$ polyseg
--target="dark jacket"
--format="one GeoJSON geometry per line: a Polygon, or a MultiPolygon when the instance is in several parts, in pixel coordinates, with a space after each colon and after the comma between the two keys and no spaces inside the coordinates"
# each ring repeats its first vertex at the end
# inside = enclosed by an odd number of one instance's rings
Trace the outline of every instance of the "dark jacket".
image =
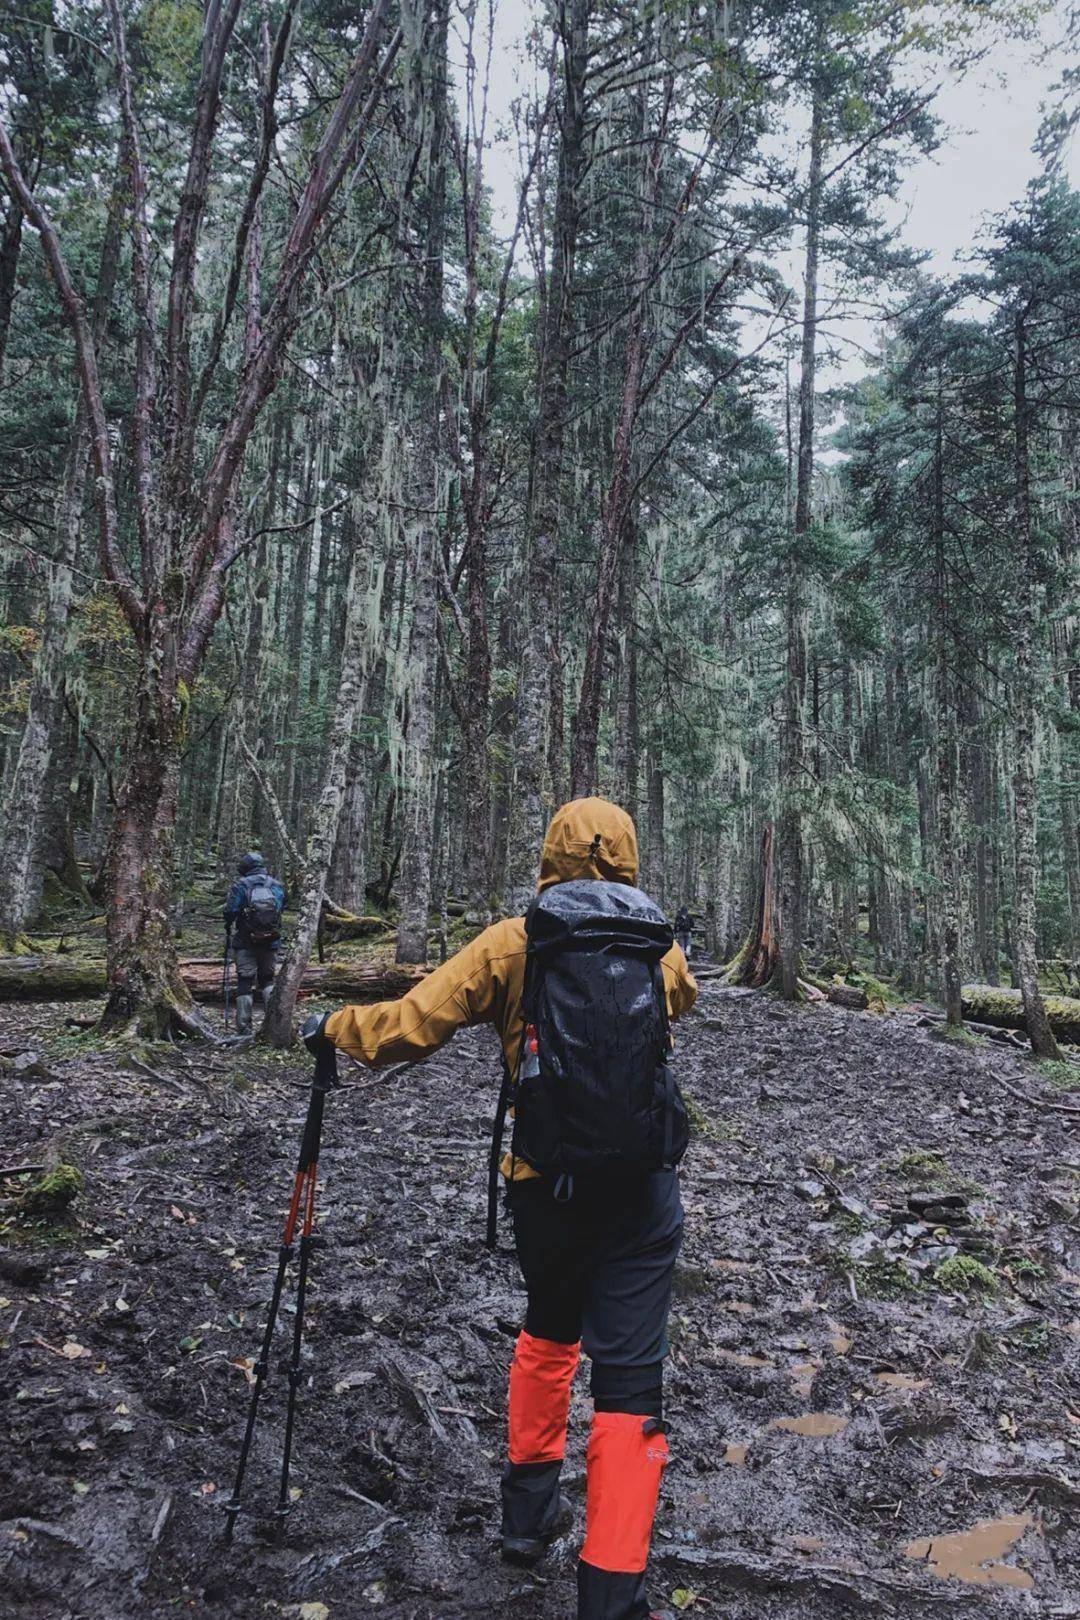
{"type": "Polygon", "coordinates": [[[243,947],[252,944],[243,919],[243,909],[250,891],[257,883],[266,882],[278,899],[279,907],[283,910],[286,903],[286,890],[279,880],[269,876],[264,865],[235,880],[229,890],[223,910],[224,919],[227,927],[233,927],[235,943],[243,947]]]}

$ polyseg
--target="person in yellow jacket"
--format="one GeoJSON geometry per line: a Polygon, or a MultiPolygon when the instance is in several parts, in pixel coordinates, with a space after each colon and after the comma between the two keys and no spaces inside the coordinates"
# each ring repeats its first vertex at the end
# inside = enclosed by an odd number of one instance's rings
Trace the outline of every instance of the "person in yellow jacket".
{"type": "MultiPolygon", "coordinates": [[[[556,1200],[547,1180],[519,1156],[504,1162],[517,1251],[527,1292],[527,1310],[509,1373],[509,1457],[502,1480],[504,1557],[532,1563],[566,1522],[568,1507],[559,1490],[571,1387],[581,1349],[590,1357],[594,1416],[587,1457],[586,1535],[578,1570],[579,1620],[646,1620],[645,1571],[662,1471],[668,1457],[662,1414],[662,1376],[672,1278],[683,1229],[676,1169],[668,1167],[619,1188],[581,1188],[567,1201],[556,1200]]],[[[521,1051],[524,1023],[522,1010],[527,944],[524,917],[496,922],[397,1001],[343,1008],[314,1025],[315,1032],[364,1064],[376,1067],[423,1058],[441,1048],[461,1027],[494,1024],[511,1071],[521,1051]]],[[[639,867],[634,822],[621,808],[599,797],[572,801],[555,814],[544,841],[538,889],[579,878],[635,885],[639,867]]],[[[691,1008],[698,991],[683,952],[676,943],[660,962],[668,1014],[673,1020],[691,1008]]]]}

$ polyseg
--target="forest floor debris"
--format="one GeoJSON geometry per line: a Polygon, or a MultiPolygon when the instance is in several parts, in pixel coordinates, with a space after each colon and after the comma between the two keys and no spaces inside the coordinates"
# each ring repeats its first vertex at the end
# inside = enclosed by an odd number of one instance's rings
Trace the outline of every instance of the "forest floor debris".
{"type": "MultiPolygon", "coordinates": [[[[483,1614],[563,1620],[572,1612],[574,1535],[527,1577],[497,1562],[495,1539],[506,1369],[523,1304],[514,1261],[481,1247],[485,1146],[498,1073],[495,1041],[483,1030],[387,1081],[347,1066],[328,1110],[291,1510],[282,1546],[270,1534],[291,1318],[286,1311],[233,1549],[222,1550],[221,1528],[305,1105],[310,1066],[301,1055],[150,1048],[135,1069],[91,1034],[72,1034],[63,1004],[0,1007],[0,1044],[42,1059],[2,1079],[0,1123],[8,1166],[40,1164],[48,1143],[83,1174],[86,1186],[58,1227],[11,1216],[0,1242],[0,1344],[7,1463],[0,1484],[0,1582],[5,1620],[123,1620],[191,1612],[210,1620],[292,1615],[349,1620],[373,1610],[411,1620],[483,1614]]],[[[823,1620],[859,1612],[897,1617],[1080,1614],[1080,1228],[1076,1122],[1039,1102],[1062,1097],[1027,1058],[1000,1048],[934,1042],[914,1010],[885,1019],[824,1004],[787,1008],[767,997],[708,990],[679,1035],[680,1066],[700,1126],[683,1174],[688,1233],[677,1281],[668,1385],[671,1451],[653,1562],[655,1604],[735,1620],[823,1620]],[[979,1265],[993,1285],[960,1287],[943,1266],[960,1259],[979,1265]]],[[[588,1405],[584,1379],[575,1392],[567,1483],[581,1529],[588,1405]]]]}

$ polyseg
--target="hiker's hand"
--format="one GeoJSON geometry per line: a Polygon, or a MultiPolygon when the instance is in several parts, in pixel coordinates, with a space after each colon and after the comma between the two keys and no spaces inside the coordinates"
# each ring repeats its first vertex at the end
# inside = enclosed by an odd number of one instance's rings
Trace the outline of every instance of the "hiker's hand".
{"type": "Polygon", "coordinates": [[[325,1033],[325,1027],[331,1014],[311,1015],[301,1027],[301,1037],[310,1053],[316,1056],[329,1050],[334,1050],[334,1044],[325,1033]]]}

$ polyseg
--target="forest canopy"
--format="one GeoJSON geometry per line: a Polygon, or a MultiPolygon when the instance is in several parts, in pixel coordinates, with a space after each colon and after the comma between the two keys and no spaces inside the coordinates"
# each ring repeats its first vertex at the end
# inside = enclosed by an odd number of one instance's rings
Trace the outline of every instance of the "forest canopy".
{"type": "Polygon", "coordinates": [[[106,915],[107,1028],[206,1033],[177,956],[184,895],[225,881],[248,848],[285,877],[296,913],[269,1027],[284,1042],[320,926],[383,929],[406,966],[445,948],[449,917],[475,925],[527,903],[546,819],[564,799],[600,792],[637,819],[645,886],[666,908],[692,907],[709,956],[794,998],[858,967],[940,1000],[959,1023],[965,980],[1018,987],[1032,1045],[1055,1055],[1042,992],[1076,986],[1080,956],[1080,369],[1080,200],[1067,175],[1077,87],[1064,65],[1067,9],[976,0],[618,4],[618,0],[376,0],[364,7],[327,0],[26,0],[0,18],[0,745],[0,930],[7,951],[30,951],[50,915],[106,915]],[[954,275],[937,274],[904,236],[905,177],[950,138],[950,89],[1008,44],[1040,55],[1050,86],[1027,194],[991,221],[954,275]]]}

